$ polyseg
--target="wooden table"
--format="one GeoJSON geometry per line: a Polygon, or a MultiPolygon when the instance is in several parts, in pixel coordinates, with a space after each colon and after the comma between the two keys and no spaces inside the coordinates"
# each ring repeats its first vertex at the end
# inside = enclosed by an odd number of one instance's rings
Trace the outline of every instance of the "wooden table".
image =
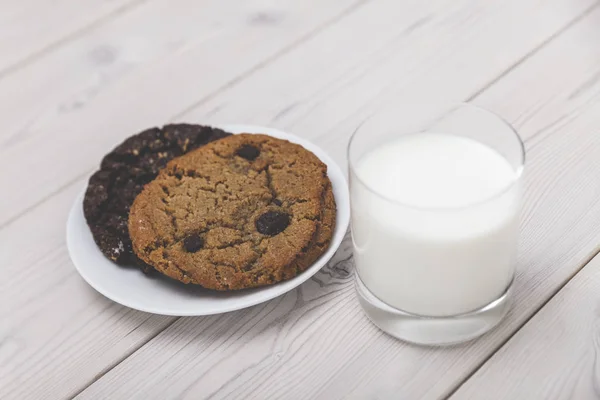
{"type": "Polygon", "coordinates": [[[0,0],[0,272],[0,399],[303,399],[583,399],[600,397],[600,257],[593,258],[600,249],[600,8],[595,0],[93,0],[0,0]],[[236,122],[272,126],[300,134],[325,148],[343,167],[346,163],[344,151],[350,133],[367,114],[393,100],[410,100],[416,97],[472,101],[498,113],[513,123],[525,140],[528,156],[515,305],[507,319],[495,331],[472,343],[441,349],[410,346],[381,333],[361,312],[354,291],[350,242],[346,240],[328,266],[298,289],[272,301],[241,311],[211,317],[179,318],[142,313],[113,303],[90,288],[75,271],[65,248],[65,221],[70,205],[103,154],[123,138],[146,127],[173,121],[236,122]]]}

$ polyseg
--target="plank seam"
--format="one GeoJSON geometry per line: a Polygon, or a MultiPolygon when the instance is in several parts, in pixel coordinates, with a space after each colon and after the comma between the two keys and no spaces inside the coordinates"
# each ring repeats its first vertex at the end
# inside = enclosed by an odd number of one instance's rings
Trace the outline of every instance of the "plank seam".
{"type": "Polygon", "coordinates": [[[119,15],[127,12],[149,1],[150,0],[132,0],[132,1],[114,10],[100,18],[58,39],[54,42],[39,50],[35,51],[31,54],[0,71],[0,79],[2,79],[21,68],[41,58],[65,44],[75,39],[79,36],[107,22],[111,19],[119,15]]]}
{"type": "Polygon", "coordinates": [[[544,48],[558,37],[569,30],[575,25],[582,20],[599,6],[600,6],[600,3],[597,1],[590,6],[564,26],[546,39],[536,47],[519,59],[504,71],[484,85],[472,95],[467,98],[466,102],[471,102],[510,73],[515,69],[544,48]]]}
{"type": "Polygon", "coordinates": [[[476,366],[475,370],[466,377],[443,398],[449,400],[450,400],[453,395],[466,383],[497,353],[523,328],[568,284],[598,255],[600,254],[600,247],[591,252],[591,254],[582,264],[582,266],[572,273],[570,277],[553,292],[539,307],[535,309],[534,313],[523,322],[513,333],[503,340],[488,358],[484,360],[476,366]]]}
{"type": "Polygon", "coordinates": [[[100,379],[105,375],[124,361],[134,354],[144,346],[150,342],[170,327],[182,317],[175,317],[174,320],[166,324],[164,328],[159,330],[146,341],[131,349],[131,351],[124,353],[121,358],[111,365],[107,365],[106,368],[95,376],[90,383],[84,386],[79,390],[74,393],[70,398],[73,399],[80,395],[80,394],[86,390],[94,383],[100,379]]]}
{"type": "Polygon", "coordinates": [[[269,64],[285,55],[302,43],[316,36],[329,27],[334,25],[367,3],[373,0],[358,0],[342,11],[341,13],[326,21],[294,42],[270,56],[255,66],[224,84],[221,88],[198,101],[188,106],[171,118],[173,120],[181,117],[201,105],[211,100],[222,91],[228,89],[262,69],[269,64]]]}

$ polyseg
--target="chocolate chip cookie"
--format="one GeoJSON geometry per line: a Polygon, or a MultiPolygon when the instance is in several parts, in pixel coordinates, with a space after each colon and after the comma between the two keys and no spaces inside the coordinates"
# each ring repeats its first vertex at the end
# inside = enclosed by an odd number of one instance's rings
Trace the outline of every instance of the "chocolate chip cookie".
{"type": "Polygon", "coordinates": [[[301,146],[265,135],[241,134],[218,140],[171,161],[155,180],[149,183],[134,201],[129,217],[129,230],[135,252],[142,260],[167,276],[185,283],[198,284],[210,289],[221,290],[234,290],[272,284],[295,276],[310,266],[328,247],[335,227],[336,206],[326,167],[316,156],[301,146]]]}
{"type": "Polygon", "coordinates": [[[91,176],[84,199],[84,214],[96,243],[104,255],[120,265],[135,264],[142,266],[132,250],[127,224],[130,206],[145,184],[154,179],[162,168],[172,159],[212,141],[230,135],[222,130],[204,126],[185,124],[173,124],[158,128],[149,129],[128,138],[103,158],[100,169],[91,176]]]}

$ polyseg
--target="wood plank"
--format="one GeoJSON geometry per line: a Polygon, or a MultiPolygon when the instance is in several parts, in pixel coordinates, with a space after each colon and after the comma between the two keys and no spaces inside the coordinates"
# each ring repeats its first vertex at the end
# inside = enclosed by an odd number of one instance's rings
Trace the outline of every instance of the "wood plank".
{"type": "MultiPolygon", "coordinates": [[[[8,94],[0,97],[0,113],[4,128],[0,134],[0,149],[9,151],[20,143],[25,150],[35,145],[36,137],[45,134],[47,129],[58,120],[67,118],[86,108],[93,107],[96,97],[127,80],[131,75],[178,57],[196,47],[201,47],[205,58],[210,58],[209,49],[211,45],[225,46],[224,40],[229,40],[229,51],[236,52],[240,43],[234,42],[247,36],[246,30],[256,33],[255,55],[231,65],[230,75],[223,75],[223,79],[214,83],[217,87],[243,73],[249,68],[287,46],[331,17],[342,13],[357,0],[335,0],[322,10],[324,14],[312,16],[302,11],[304,5],[296,1],[282,1],[276,6],[265,6],[265,0],[253,0],[240,3],[236,0],[177,0],[175,8],[172,0],[155,0],[143,4],[89,31],[41,60],[21,68],[8,78],[0,79],[0,93],[8,94]],[[283,23],[279,20],[285,18],[281,10],[294,15],[293,22],[283,23]]],[[[191,92],[193,100],[207,94],[191,92]]],[[[69,132],[75,136],[89,127],[78,127],[80,132],[69,132]]],[[[208,74],[210,69],[205,69],[196,72],[208,74]]],[[[195,73],[187,79],[197,79],[195,73]]],[[[130,115],[132,110],[127,106],[130,115]]]]}
{"type": "MultiPolygon", "coordinates": [[[[478,96],[477,103],[500,113],[515,124],[526,140],[529,156],[518,276],[516,286],[516,305],[504,323],[492,333],[475,342],[450,348],[434,349],[411,346],[395,340],[378,331],[361,312],[353,292],[351,261],[331,265],[322,275],[302,286],[300,290],[249,311],[216,317],[195,319],[181,318],[159,335],[84,391],[78,398],[84,399],[115,395],[166,398],[291,398],[335,399],[340,398],[439,398],[449,394],[516,331],[597,249],[600,242],[600,204],[596,200],[600,190],[600,138],[593,130],[600,122],[600,113],[595,101],[600,90],[599,82],[600,52],[596,44],[600,38],[600,10],[596,10],[478,96]]],[[[343,146],[350,131],[344,132],[338,127],[315,137],[329,152],[343,146]]],[[[349,256],[349,244],[347,240],[338,260],[349,256]]],[[[372,103],[384,102],[391,94],[384,93],[372,103]]],[[[248,85],[257,75],[239,85],[248,85]]],[[[267,94],[268,82],[264,77],[264,89],[267,94]]],[[[387,76],[390,86],[394,76],[387,76]]]]}
{"type": "Polygon", "coordinates": [[[452,399],[474,399],[489,398],[491,392],[494,399],[596,399],[600,397],[600,374],[598,357],[600,353],[600,329],[598,318],[600,303],[600,255],[596,257],[566,285],[547,305],[472,377],[456,392],[452,399]]]}
{"type": "Polygon", "coordinates": [[[0,68],[0,78],[16,70],[23,65],[63,44],[92,26],[100,23],[137,6],[147,0],[122,0],[106,1],[84,0],[58,0],[50,1],[28,0],[0,1],[0,68]]]}
{"type": "Polygon", "coordinates": [[[173,53],[182,51],[193,42],[204,40],[218,32],[217,26],[226,22],[227,15],[214,9],[218,2],[178,0],[178,6],[189,10],[177,25],[164,22],[173,6],[167,1],[153,1],[142,4],[135,9],[124,12],[105,23],[89,31],[48,55],[42,60],[23,66],[8,77],[0,80],[0,93],[11,94],[0,97],[0,107],[4,128],[0,134],[0,147],[8,149],[16,143],[27,140],[30,136],[42,133],[47,123],[63,114],[72,113],[85,106],[99,93],[138,69],[171,57],[173,53]]]}
{"type": "Polygon", "coordinates": [[[217,36],[159,63],[112,84],[75,112],[64,113],[45,119],[42,128],[29,132],[24,140],[0,148],[0,169],[7,168],[25,157],[30,157],[30,167],[18,180],[11,176],[0,176],[0,186],[10,188],[12,195],[0,209],[0,225],[14,218],[44,198],[93,168],[100,156],[124,137],[150,125],[161,124],[171,119],[201,119],[240,121],[246,119],[285,127],[290,126],[309,137],[326,132],[367,104],[382,91],[392,95],[392,88],[408,93],[444,93],[462,98],[478,90],[594,4],[593,0],[553,0],[550,4],[539,0],[486,2],[438,0],[433,2],[378,0],[364,3],[359,12],[348,12],[350,20],[327,34],[311,40],[301,20],[319,24],[314,7],[334,18],[332,9],[342,1],[309,3],[287,0],[302,7],[291,13],[273,6],[264,15],[282,15],[273,23],[247,26],[243,41],[231,33],[217,36]],[[259,71],[265,66],[258,61],[282,51],[281,42],[290,38],[287,33],[304,37],[311,43],[304,51],[284,50],[291,55],[274,68],[268,69],[241,91],[227,97],[228,104],[209,100],[223,85],[233,87],[248,70],[259,71]],[[298,121],[294,124],[272,121],[277,115],[291,110],[285,121],[298,121]],[[181,111],[204,103],[212,107],[191,113],[181,111]],[[30,148],[45,149],[32,158],[30,148]],[[307,103],[293,111],[290,107],[296,103],[307,103]],[[530,29],[532,20],[536,22],[536,30],[530,29]],[[507,35],[506,24],[514,26],[507,35]]]}
{"type": "Polygon", "coordinates": [[[86,284],[73,268],[65,248],[65,223],[71,203],[82,186],[73,186],[52,199],[0,233],[0,264],[4,278],[0,283],[0,399],[54,399],[72,397],[89,382],[109,370],[112,366],[134,351],[173,321],[171,317],[154,316],[123,307],[105,298],[86,284]]]}
{"type": "MultiPolygon", "coordinates": [[[[447,98],[460,101],[470,97],[502,74],[515,63],[567,24],[561,15],[573,12],[573,3],[555,2],[551,5],[532,2],[495,2],[459,4],[443,13],[433,13],[400,32],[388,34],[394,39],[374,41],[362,32],[356,30],[340,33],[330,41],[319,38],[308,42],[303,47],[263,69],[252,77],[182,115],[180,119],[199,119],[217,122],[236,120],[279,127],[296,132],[331,145],[334,158],[342,165],[346,164],[345,146],[334,145],[348,136],[363,119],[381,107],[397,102],[447,98]],[[261,100],[249,103],[245,101],[244,93],[261,91],[261,100]],[[303,62],[309,53],[320,61],[312,65],[303,62]],[[526,21],[535,22],[536,29],[532,30],[526,21]],[[339,38],[351,36],[353,40],[345,42],[339,38]],[[278,71],[293,71],[293,74],[282,74],[278,71]],[[365,53],[355,51],[358,47],[364,49],[365,53]],[[304,65],[302,69],[294,68],[300,64],[304,65]],[[512,27],[506,31],[507,23],[512,27]]],[[[365,9],[357,19],[370,11],[373,24],[384,30],[383,24],[396,16],[391,12],[379,17],[374,5],[365,9]]],[[[373,30],[372,26],[366,26],[364,30],[373,30]]],[[[352,24],[350,17],[345,24],[352,24]]]]}

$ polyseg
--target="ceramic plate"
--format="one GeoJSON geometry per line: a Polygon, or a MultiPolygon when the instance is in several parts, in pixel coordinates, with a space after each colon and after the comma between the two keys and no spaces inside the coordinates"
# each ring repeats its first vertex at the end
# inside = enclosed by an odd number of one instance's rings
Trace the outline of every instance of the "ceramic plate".
{"type": "Polygon", "coordinates": [[[114,301],[134,309],[157,314],[181,316],[194,316],[209,315],[242,309],[277,297],[295,288],[310,278],[328,262],[340,245],[348,227],[350,214],[348,190],[344,175],[339,167],[325,152],[315,145],[294,135],[270,128],[244,125],[226,125],[219,127],[232,133],[263,133],[299,144],[311,151],[328,165],[328,174],[332,184],[337,206],[337,214],[336,227],[330,247],[311,267],[293,279],[266,287],[230,292],[214,292],[192,285],[185,285],[157,274],[149,277],[135,268],[120,267],[105,258],[96,245],[84,218],[83,209],[83,192],[78,196],[71,210],[67,223],[67,244],[71,259],[83,279],[100,293],[114,301]]]}

